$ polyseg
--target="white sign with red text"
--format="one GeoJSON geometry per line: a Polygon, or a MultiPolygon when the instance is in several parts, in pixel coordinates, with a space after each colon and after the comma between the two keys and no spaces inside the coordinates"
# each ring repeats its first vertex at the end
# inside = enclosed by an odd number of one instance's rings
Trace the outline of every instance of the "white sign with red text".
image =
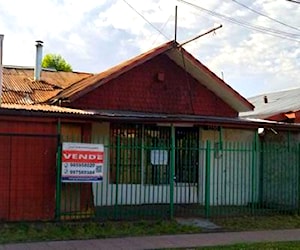
{"type": "Polygon", "coordinates": [[[104,149],[104,145],[100,144],[78,143],[64,142],[62,146],[62,163],[61,182],[98,182],[103,180],[104,149]]]}

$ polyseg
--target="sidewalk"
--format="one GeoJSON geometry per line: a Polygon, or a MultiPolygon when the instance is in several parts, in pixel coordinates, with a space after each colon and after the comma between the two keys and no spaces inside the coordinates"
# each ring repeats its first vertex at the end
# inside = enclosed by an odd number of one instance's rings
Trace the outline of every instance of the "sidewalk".
{"type": "Polygon", "coordinates": [[[11,250],[41,250],[69,250],[78,249],[91,250],[106,249],[113,250],[122,249],[127,250],[150,249],[173,248],[188,248],[204,246],[229,245],[239,243],[247,243],[273,241],[300,241],[300,229],[294,229],[290,230],[281,230],[263,231],[241,232],[208,233],[194,234],[169,235],[159,236],[133,237],[103,239],[85,240],[63,241],[54,241],[12,244],[0,245],[0,250],[8,249],[11,250]]]}

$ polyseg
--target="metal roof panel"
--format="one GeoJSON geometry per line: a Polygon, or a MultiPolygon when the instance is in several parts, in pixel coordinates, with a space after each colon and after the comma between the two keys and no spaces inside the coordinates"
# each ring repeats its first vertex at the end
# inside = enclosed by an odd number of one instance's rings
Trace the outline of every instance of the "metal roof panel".
{"type": "Polygon", "coordinates": [[[264,119],[277,114],[289,112],[295,112],[300,110],[300,88],[292,88],[294,89],[289,89],[270,93],[262,94],[252,97],[248,99],[255,107],[253,111],[240,113],[240,117],[255,117],[264,119]]]}

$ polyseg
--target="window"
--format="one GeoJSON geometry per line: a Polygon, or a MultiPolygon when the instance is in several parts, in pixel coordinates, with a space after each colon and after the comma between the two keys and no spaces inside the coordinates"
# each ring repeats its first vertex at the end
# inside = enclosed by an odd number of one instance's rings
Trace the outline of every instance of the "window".
{"type": "Polygon", "coordinates": [[[137,184],[141,183],[141,170],[142,166],[141,161],[141,153],[142,127],[141,125],[127,124],[128,125],[120,124],[112,124],[110,131],[110,140],[111,144],[110,153],[110,183],[128,183],[137,184]]]}
{"type": "Polygon", "coordinates": [[[145,184],[165,184],[169,183],[170,165],[170,127],[145,126],[144,135],[145,161],[145,170],[144,174],[145,184]]]}

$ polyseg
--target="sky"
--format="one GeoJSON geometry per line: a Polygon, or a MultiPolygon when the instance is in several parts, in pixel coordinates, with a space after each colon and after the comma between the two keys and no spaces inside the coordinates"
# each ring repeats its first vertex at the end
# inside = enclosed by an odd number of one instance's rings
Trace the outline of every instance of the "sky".
{"type": "Polygon", "coordinates": [[[71,64],[74,71],[98,73],[175,38],[175,6],[177,6],[177,42],[182,43],[208,31],[221,24],[222,28],[185,45],[184,48],[233,88],[246,98],[265,93],[291,88],[300,87],[300,4],[284,0],[150,0],[52,0],[0,0],[0,34],[4,34],[3,49],[3,65],[34,66],[35,62],[35,41],[40,40],[44,41],[43,54],[51,53],[60,54],[67,62],[71,64]]]}

